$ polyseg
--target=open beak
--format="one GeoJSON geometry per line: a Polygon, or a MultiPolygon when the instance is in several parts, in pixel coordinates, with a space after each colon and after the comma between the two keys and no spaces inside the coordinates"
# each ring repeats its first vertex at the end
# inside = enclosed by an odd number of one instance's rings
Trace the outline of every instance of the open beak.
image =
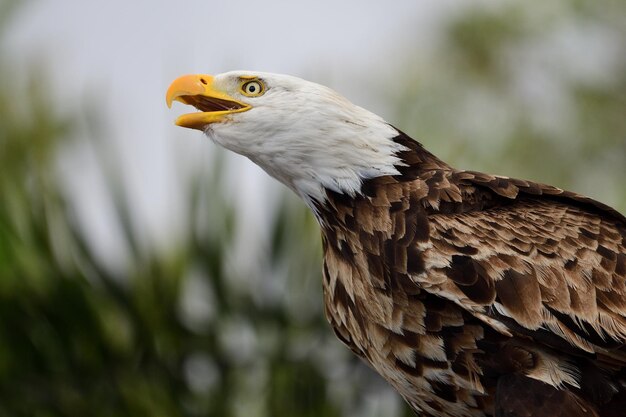
{"type": "Polygon", "coordinates": [[[224,121],[227,115],[249,110],[251,106],[236,100],[221,91],[215,89],[213,85],[214,77],[209,75],[198,74],[194,75],[187,75],[177,78],[170,86],[166,94],[166,101],[169,108],[175,100],[195,107],[200,111],[182,115],[178,117],[175,123],[179,126],[201,130],[204,130],[208,124],[224,121]]]}

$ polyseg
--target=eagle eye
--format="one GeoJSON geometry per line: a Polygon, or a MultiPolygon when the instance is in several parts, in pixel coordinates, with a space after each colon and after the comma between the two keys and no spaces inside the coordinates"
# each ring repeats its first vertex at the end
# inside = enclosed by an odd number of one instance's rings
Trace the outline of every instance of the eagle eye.
{"type": "Polygon", "coordinates": [[[240,89],[241,93],[245,95],[250,97],[254,97],[262,95],[265,91],[265,87],[263,83],[259,80],[252,80],[250,81],[246,81],[242,83],[240,89]]]}

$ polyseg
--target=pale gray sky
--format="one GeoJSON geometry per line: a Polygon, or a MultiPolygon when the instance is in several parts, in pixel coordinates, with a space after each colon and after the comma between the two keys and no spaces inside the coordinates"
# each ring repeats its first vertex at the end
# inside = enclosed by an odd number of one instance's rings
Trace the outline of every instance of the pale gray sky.
{"type": "MultiPolygon", "coordinates": [[[[9,31],[7,46],[18,59],[14,64],[18,67],[39,60],[45,64],[53,91],[63,100],[58,104],[72,109],[86,101],[100,112],[105,122],[104,138],[116,145],[125,182],[129,185],[143,230],[148,230],[148,239],[166,237],[176,230],[183,196],[178,189],[176,171],[198,163],[205,163],[214,148],[199,132],[177,128],[172,124],[176,116],[184,111],[182,105],[168,111],[164,102],[164,93],[170,82],[179,75],[198,72],[217,73],[235,69],[248,69],[288,73],[328,84],[359,104],[385,116],[386,108],[377,97],[391,81],[386,81],[410,54],[414,57],[431,47],[441,19],[459,6],[459,0],[343,1],[322,0],[307,2],[280,0],[258,1],[106,1],[65,0],[61,1],[31,1],[22,6],[9,31]]],[[[89,152],[84,152],[61,167],[72,181],[96,239],[113,251],[116,245],[110,238],[107,204],[100,190],[101,184],[89,152]]],[[[242,160],[235,163],[236,190],[246,190],[241,197],[258,201],[267,188],[264,174],[250,163],[242,160]]]]}

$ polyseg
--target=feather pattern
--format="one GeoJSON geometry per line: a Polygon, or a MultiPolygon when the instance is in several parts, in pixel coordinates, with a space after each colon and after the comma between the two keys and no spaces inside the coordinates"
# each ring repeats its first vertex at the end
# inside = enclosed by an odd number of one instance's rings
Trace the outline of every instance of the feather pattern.
{"type": "Polygon", "coordinates": [[[415,411],[424,416],[451,417],[625,416],[626,398],[626,218],[612,208],[580,195],[533,182],[452,168],[378,116],[355,105],[328,88],[290,76],[236,70],[213,77],[209,86],[204,75],[180,77],[168,90],[168,103],[185,93],[183,102],[197,106],[205,115],[184,120],[206,120],[204,127],[193,123],[182,126],[201,128],[215,142],[247,157],[299,195],[312,208],[322,228],[324,252],[324,279],[325,313],[338,337],[393,385],[415,411]],[[265,86],[262,94],[252,97],[240,89],[250,78],[265,86]],[[235,104],[246,107],[219,117],[212,112],[235,104]],[[198,87],[196,95],[187,95],[190,79],[198,87]]]}
{"type": "Polygon", "coordinates": [[[352,196],[328,190],[326,201],[317,202],[316,210],[321,219],[325,257],[324,284],[326,314],[339,338],[391,383],[420,416],[612,416],[622,409],[626,392],[626,218],[611,208],[586,197],[546,185],[476,172],[454,170],[402,133],[393,140],[406,149],[398,153],[402,162],[396,166],[400,174],[367,179],[362,185],[360,195],[352,196]],[[513,395],[517,391],[536,398],[534,405],[513,395]]]}

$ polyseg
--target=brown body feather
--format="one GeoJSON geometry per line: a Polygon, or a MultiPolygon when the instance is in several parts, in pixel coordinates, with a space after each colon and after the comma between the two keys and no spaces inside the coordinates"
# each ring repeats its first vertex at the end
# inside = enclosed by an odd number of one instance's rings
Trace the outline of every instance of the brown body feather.
{"type": "Polygon", "coordinates": [[[615,417],[626,413],[626,219],[613,209],[585,197],[542,184],[453,169],[402,134],[394,139],[408,149],[401,153],[400,175],[374,178],[364,182],[361,196],[353,197],[328,191],[328,200],[317,207],[323,230],[325,259],[324,284],[326,314],[338,337],[393,385],[420,416],[586,416],[615,417]]]}

